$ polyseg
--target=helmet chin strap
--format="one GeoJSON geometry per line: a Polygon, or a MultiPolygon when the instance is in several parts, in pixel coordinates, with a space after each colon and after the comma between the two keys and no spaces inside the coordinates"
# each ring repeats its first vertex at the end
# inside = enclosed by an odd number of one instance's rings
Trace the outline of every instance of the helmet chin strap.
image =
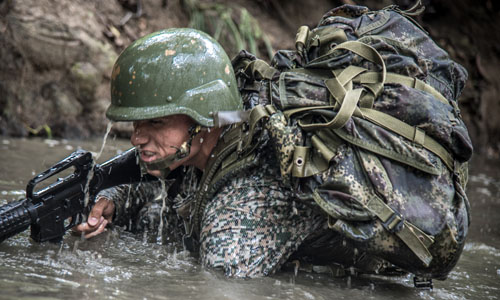
{"type": "Polygon", "coordinates": [[[177,149],[175,153],[159,159],[149,162],[145,162],[140,159],[140,165],[142,174],[146,174],[148,171],[152,171],[159,170],[161,174],[161,178],[165,179],[172,170],[170,168],[171,165],[185,158],[190,154],[191,146],[193,140],[196,135],[200,132],[202,127],[199,125],[193,125],[188,131],[190,135],[189,139],[186,141],[179,147],[171,146],[177,149]]]}

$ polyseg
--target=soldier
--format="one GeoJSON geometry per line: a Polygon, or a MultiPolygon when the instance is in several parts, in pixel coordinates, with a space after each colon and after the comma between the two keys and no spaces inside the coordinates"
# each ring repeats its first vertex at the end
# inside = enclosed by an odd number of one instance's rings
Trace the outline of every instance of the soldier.
{"type": "MultiPolygon", "coordinates": [[[[274,274],[288,261],[297,260],[306,263],[336,265],[341,272],[349,268],[362,273],[394,274],[402,270],[422,277],[444,279],[456,263],[463,247],[468,221],[463,199],[455,198],[452,178],[443,163],[436,163],[439,176],[432,179],[418,170],[412,176],[400,177],[408,170],[407,166],[375,155],[361,148],[334,139],[326,171],[296,179],[284,176],[281,153],[275,151],[291,140],[299,141],[307,135],[281,122],[283,115],[271,105],[272,88],[258,84],[251,86],[237,81],[231,62],[219,44],[206,34],[192,29],[168,29],[141,38],[124,50],[113,67],[111,87],[112,103],[106,114],[110,120],[134,122],[131,143],[139,149],[141,166],[149,173],[171,182],[171,171],[186,172],[175,197],[167,197],[166,207],[156,215],[167,215],[165,219],[144,217],[158,207],[158,195],[163,190],[160,183],[142,184],[136,187],[120,187],[102,192],[87,221],[73,229],[89,238],[103,232],[108,223],[127,224],[133,219],[132,227],[153,229],[160,222],[164,228],[200,254],[202,265],[222,269],[229,276],[250,277],[274,274]],[[431,191],[422,194],[413,189],[401,190],[414,182],[431,191]],[[419,197],[434,197],[418,211],[419,197]],[[405,210],[404,200],[410,209],[405,210]]],[[[249,65],[255,59],[243,53],[232,63],[249,65]]],[[[301,167],[306,161],[294,156],[293,163],[301,167]]],[[[255,70],[264,74],[270,70],[254,65],[255,70]]],[[[244,81],[245,76],[239,67],[238,79],[244,81]]],[[[277,79],[272,71],[266,78],[277,79]]]]}
{"type": "MultiPolygon", "coordinates": [[[[190,227],[185,229],[187,235],[199,235],[201,258],[204,265],[223,268],[226,274],[237,276],[254,276],[271,274],[279,268],[308,236],[323,225],[324,217],[318,209],[309,204],[293,200],[293,193],[280,182],[279,168],[265,137],[255,139],[256,149],[246,158],[247,162],[215,191],[214,185],[221,182],[208,177],[221,168],[218,160],[233,148],[235,137],[229,137],[231,124],[241,122],[244,109],[231,63],[221,46],[209,36],[199,31],[188,29],[169,29],[147,36],[133,43],[120,56],[113,69],[111,89],[112,103],[107,112],[107,117],[114,121],[132,121],[134,126],[131,143],[139,149],[141,163],[150,174],[163,177],[170,171],[183,166],[192,166],[203,172],[200,187],[213,194],[202,214],[200,231],[190,227]]],[[[107,192],[107,198],[101,196],[94,207],[87,223],[79,225],[75,230],[84,233],[87,238],[100,234],[113,218],[119,220],[131,215],[143,204],[133,200],[127,209],[123,195],[127,189],[123,187],[107,192]]],[[[134,191],[132,197],[144,201],[151,200],[160,189],[159,185],[146,185],[134,191]]],[[[188,213],[180,213],[192,224],[197,217],[194,199],[186,199],[177,210],[184,210],[189,206],[188,213]]],[[[191,194],[189,198],[197,197],[191,194]]]]}

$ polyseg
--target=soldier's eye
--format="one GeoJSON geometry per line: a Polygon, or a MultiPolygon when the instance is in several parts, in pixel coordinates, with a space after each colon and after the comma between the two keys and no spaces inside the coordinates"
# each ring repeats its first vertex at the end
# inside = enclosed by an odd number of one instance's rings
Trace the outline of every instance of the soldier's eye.
{"type": "Polygon", "coordinates": [[[153,120],[149,120],[149,123],[152,125],[159,125],[164,124],[164,120],[162,119],[151,119],[153,120]]]}

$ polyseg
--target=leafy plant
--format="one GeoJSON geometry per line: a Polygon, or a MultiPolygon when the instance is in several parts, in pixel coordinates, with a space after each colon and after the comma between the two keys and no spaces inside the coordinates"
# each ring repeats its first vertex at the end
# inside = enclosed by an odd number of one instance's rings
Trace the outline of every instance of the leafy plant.
{"type": "Polygon", "coordinates": [[[243,49],[247,50],[256,55],[261,56],[265,55],[271,59],[274,52],[269,39],[260,27],[256,19],[245,8],[235,5],[230,5],[216,2],[208,3],[197,0],[183,0],[182,3],[184,8],[188,13],[190,17],[189,27],[201,30],[211,35],[223,45],[228,52],[234,54],[243,49]],[[259,53],[262,48],[264,49],[263,53],[259,53]]]}
{"type": "Polygon", "coordinates": [[[35,136],[37,136],[41,133],[43,133],[45,134],[47,138],[51,139],[53,135],[52,136],[52,131],[50,127],[46,124],[38,126],[37,128],[33,128],[26,124],[24,124],[27,131],[31,134],[35,136]]]}

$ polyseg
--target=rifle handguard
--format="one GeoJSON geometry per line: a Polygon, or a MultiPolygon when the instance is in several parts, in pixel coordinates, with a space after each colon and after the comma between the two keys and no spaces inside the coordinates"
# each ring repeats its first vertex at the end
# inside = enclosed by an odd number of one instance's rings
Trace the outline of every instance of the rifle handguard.
{"type": "Polygon", "coordinates": [[[25,230],[31,225],[32,219],[26,204],[27,199],[22,199],[24,200],[14,201],[0,207],[0,242],[25,230]]]}

